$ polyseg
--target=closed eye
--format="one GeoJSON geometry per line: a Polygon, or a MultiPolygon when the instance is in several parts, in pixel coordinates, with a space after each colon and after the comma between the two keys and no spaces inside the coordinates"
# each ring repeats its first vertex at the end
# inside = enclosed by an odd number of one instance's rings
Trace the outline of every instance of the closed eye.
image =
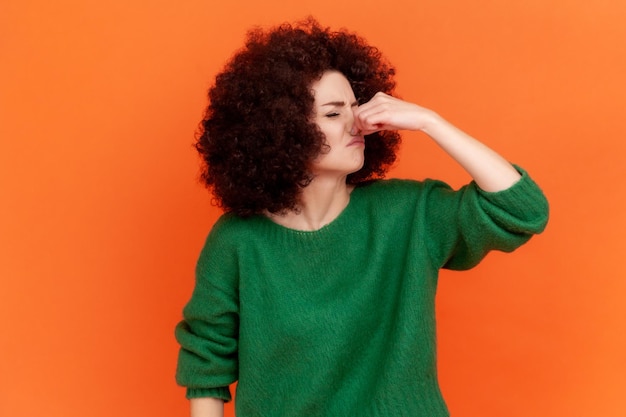
{"type": "MultiPolygon", "coordinates": [[[[342,109],[346,107],[346,102],[342,101],[332,101],[322,104],[321,107],[331,106],[330,107],[334,109],[328,113],[327,112],[324,117],[333,118],[340,116],[342,114],[339,112],[335,110],[338,109],[342,109]]],[[[359,106],[359,105],[358,101],[353,101],[355,102],[350,103],[350,108],[353,109],[359,106]]]]}

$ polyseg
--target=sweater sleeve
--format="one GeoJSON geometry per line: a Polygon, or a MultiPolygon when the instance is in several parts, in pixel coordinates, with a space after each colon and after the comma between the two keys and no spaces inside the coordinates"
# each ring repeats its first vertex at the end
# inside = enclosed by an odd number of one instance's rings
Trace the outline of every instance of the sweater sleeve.
{"type": "Polygon", "coordinates": [[[526,242],[534,235],[543,231],[548,221],[548,203],[542,191],[523,169],[516,167],[522,176],[516,183],[506,190],[495,192],[487,192],[481,189],[473,182],[456,191],[441,182],[433,181],[427,189],[425,207],[427,220],[429,251],[436,265],[445,268],[459,270],[468,269],[479,263],[490,250],[497,250],[511,252],[526,242]]]}
{"type": "Polygon", "coordinates": [[[232,399],[228,386],[237,379],[238,371],[237,349],[238,321],[238,278],[237,258],[234,246],[224,234],[222,217],[213,228],[208,237],[197,262],[195,287],[191,298],[183,310],[183,319],[175,328],[175,335],[180,347],[176,377],[178,384],[187,387],[187,398],[214,397],[228,401],[232,399]]]}

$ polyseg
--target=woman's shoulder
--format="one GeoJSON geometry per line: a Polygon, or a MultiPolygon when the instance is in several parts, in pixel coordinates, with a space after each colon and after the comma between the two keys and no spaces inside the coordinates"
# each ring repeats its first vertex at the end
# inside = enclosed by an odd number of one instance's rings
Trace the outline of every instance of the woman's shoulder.
{"type": "Polygon", "coordinates": [[[404,195],[408,193],[411,195],[418,195],[429,189],[436,188],[441,188],[450,189],[449,185],[439,180],[431,179],[416,180],[414,179],[390,178],[388,179],[380,179],[368,181],[360,184],[355,188],[361,193],[374,198],[382,196],[404,195]]]}
{"type": "Polygon", "coordinates": [[[209,231],[205,243],[205,247],[214,247],[218,246],[224,248],[234,248],[240,245],[241,242],[246,241],[258,226],[259,220],[255,216],[247,217],[242,217],[230,212],[222,214],[212,226],[209,231]]]}
{"type": "Polygon", "coordinates": [[[355,188],[353,193],[356,205],[371,213],[381,213],[386,216],[392,214],[396,216],[409,215],[414,212],[415,208],[420,206],[429,193],[428,189],[437,183],[437,181],[394,178],[388,179],[378,179],[361,184],[355,188]]]}

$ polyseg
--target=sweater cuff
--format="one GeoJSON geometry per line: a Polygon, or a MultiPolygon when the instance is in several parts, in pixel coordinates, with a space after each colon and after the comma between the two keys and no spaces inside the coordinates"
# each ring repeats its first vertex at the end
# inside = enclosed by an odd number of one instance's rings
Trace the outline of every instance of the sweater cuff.
{"type": "Polygon", "coordinates": [[[228,386],[224,387],[206,388],[187,388],[186,397],[187,399],[208,397],[217,398],[221,399],[227,402],[231,401],[232,397],[228,386]]]}
{"type": "Polygon", "coordinates": [[[544,230],[547,223],[549,210],[549,205],[544,193],[528,174],[525,170],[515,164],[514,166],[521,175],[521,178],[515,183],[507,189],[495,192],[484,191],[477,186],[479,194],[492,205],[505,208],[511,214],[518,219],[527,222],[530,229],[533,233],[538,233],[544,230]]]}

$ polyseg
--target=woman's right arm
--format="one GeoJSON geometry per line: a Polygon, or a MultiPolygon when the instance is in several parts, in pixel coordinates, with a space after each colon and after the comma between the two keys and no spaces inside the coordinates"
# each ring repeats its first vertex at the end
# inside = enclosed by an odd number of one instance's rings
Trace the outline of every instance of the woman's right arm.
{"type": "Polygon", "coordinates": [[[190,399],[190,413],[191,417],[223,417],[224,413],[224,403],[222,399],[209,397],[202,398],[196,398],[190,399]]]}
{"type": "Polygon", "coordinates": [[[181,346],[176,371],[176,382],[187,389],[186,396],[190,401],[190,412],[192,417],[222,417],[224,413],[224,403],[231,400],[229,385],[235,382],[238,376],[239,283],[237,244],[241,241],[232,224],[226,217],[222,217],[213,227],[200,254],[196,266],[196,280],[192,296],[183,310],[183,320],[176,325],[175,333],[176,339],[181,346]]]}

